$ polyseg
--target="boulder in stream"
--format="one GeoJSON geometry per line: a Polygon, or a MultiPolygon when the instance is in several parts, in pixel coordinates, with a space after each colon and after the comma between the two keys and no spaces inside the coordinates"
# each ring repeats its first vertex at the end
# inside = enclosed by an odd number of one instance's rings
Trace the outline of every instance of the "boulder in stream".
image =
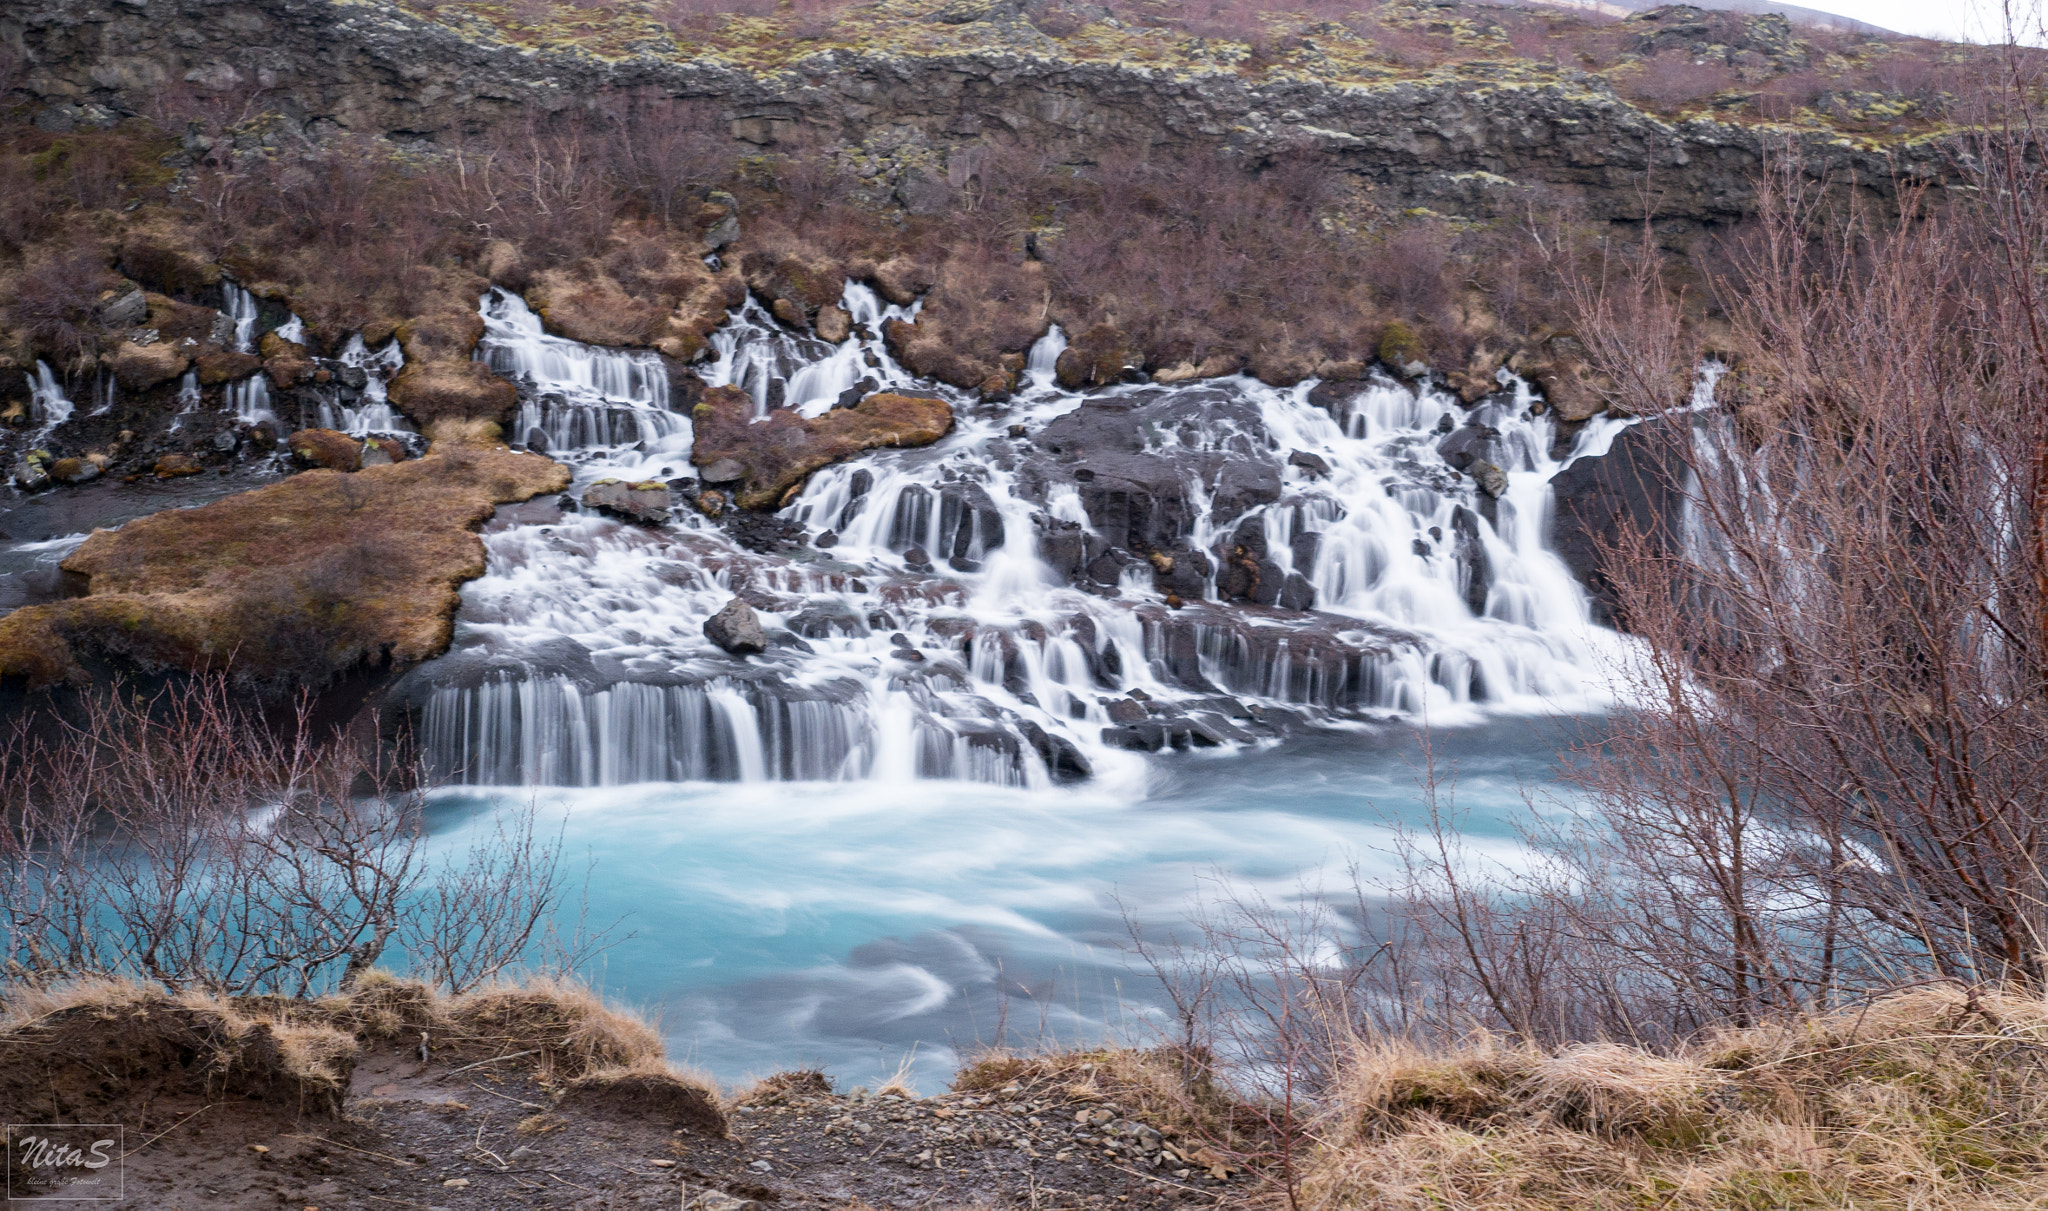
{"type": "Polygon", "coordinates": [[[760,653],[766,649],[768,641],[764,630],[754,609],[743,600],[736,597],[704,623],[704,633],[714,644],[731,654],[741,656],[760,653]]]}
{"type": "Polygon", "coordinates": [[[671,494],[669,486],[662,481],[628,482],[615,479],[604,479],[592,484],[581,497],[582,505],[637,523],[651,525],[665,524],[671,517],[671,494]]]}

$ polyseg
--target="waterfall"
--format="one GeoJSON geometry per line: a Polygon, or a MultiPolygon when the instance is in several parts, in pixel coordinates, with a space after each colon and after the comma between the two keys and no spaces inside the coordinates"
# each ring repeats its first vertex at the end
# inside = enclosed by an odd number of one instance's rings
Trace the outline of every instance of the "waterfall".
{"type": "Polygon", "coordinates": [[[480,306],[486,329],[476,357],[522,387],[522,405],[513,435],[514,442],[542,452],[619,451],[636,446],[668,452],[672,462],[686,463],[690,437],[687,418],[668,411],[668,372],[658,353],[601,349],[545,334],[541,320],[518,295],[493,287],[480,306]]]}
{"type": "Polygon", "coordinates": [[[222,286],[224,297],[223,313],[232,321],[232,351],[246,354],[255,352],[256,330],[259,318],[259,310],[254,296],[245,288],[230,280],[223,280],[222,286]]]}
{"type": "Polygon", "coordinates": [[[34,373],[27,376],[27,383],[31,398],[30,405],[31,417],[36,426],[33,441],[40,441],[74,413],[74,404],[64,393],[62,385],[46,362],[38,359],[34,373]]]}
{"type": "MultiPolygon", "coordinates": [[[[403,351],[395,337],[375,351],[369,349],[359,332],[351,336],[337,359],[345,370],[361,371],[363,377],[354,406],[340,402],[338,391],[332,393],[320,404],[320,423],[322,427],[343,431],[357,437],[410,432],[412,427],[389,405],[388,383],[404,365],[403,351]]],[[[292,323],[280,327],[277,331],[281,337],[299,321],[295,315],[292,323]]]]}
{"type": "MultiPolygon", "coordinates": [[[[1546,545],[1554,428],[1525,383],[1504,374],[1500,391],[1471,407],[1431,387],[1385,379],[1276,389],[1241,375],[1166,388],[1134,383],[1082,396],[1052,382],[1064,335],[1054,327],[1027,353],[1022,391],[1001,410],[907,372],[879,339],[883,322],[916,316],[851,283],[842,298],[855,332],[836,346],[780,325],[749,300],[713,335],[701,378],[748,391],[759,413],[788,408],[810,417],[885,386],[933,391],[954,403],[955,431],[930,448],[879,451],[819,470],[779,517],[817,545],[763,554],[685,507],[667,527],[645,529],[580,511],[487,530],[488,572],[465,588],[454,648],[411,674],[394,693],[419,716],[426,754],[442,780],[487,784],[610,785],[637,781],[943,779],[1039,787],[1144,760],[1132,749],[1254,745],[1294,725],[1419,717],[1444,725],[1494,712],[1596,709],[1609,701],[1600,664],[1617,638],[1589,623],[1586,595],[1546,545]],[[703,623],[739,592],[754,605],[771,640],[766,653],[736,661],[704,638],[703,623]],[[1092,467],[1130,482],[1107,493],[1092,467]]],[[[653,353],[592,348],[548,334],[519,297],[495,289],[480,302],[487,332],[478,356],[520,384],[524,442],[572,464],[580,487],[599,477],[672,478],[688,468],[689,420],[667,410],[668,371],[653,353]]],[[[1579,434],[1575,451],[1603,450],[1619,423],[1596,419],[1579,434]]]]}
{"type": "Polygon", "coordinates": [[[261,372],[226,385],[225,394],[228,410],[233,412],[241,423],[251,425],[267,422],[275,423],[277,418],[272,408],[268,375],[261,372]]]}

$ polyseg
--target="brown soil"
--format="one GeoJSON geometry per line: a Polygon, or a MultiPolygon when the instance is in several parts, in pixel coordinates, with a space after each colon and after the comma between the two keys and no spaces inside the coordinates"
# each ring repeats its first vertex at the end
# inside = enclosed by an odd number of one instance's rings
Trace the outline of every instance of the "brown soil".
{"type": "Polygon", "coordinates": [[[841,1096],[817,1073],[783,1074],[760,1083],[729,1108],[701,1082],[666,1067],[653,1031],[573,987],[543,984],[449,998],[379,975],[353,995],[310,1000],[177,998],[115,982],[20,997],[0,1037],[0,1116],[9,1121],[117,1122],[125,1127],[126,1207],[198,1210],[293,1208],[678,1208],[709,1192],[702,1211],[744,1211],[728,1198],[777,1208],[987,1206],[1142,1208],[1219,1202],[1246,1192],[1247,1174],[1216,1175],[1184,1116],[1157,1112],[1141,1087],[1089,1080],[1094,1064],[1003,1061],[971,1068],[961,1091],[924,1099],[899,1091],[841,1096]]]}
{"type": "Polygon", "coordinates": [[[130,1142],[172,1130],[128,1159],[128,1206],[202,1211],[235,1209],[424,1207],[485,1211],[514,1207],[675,1209],[708,1190],[778,1208],[996,1205],[1131,1208],[1213,1204],[1245,1191],[1243,1175],[1219,1182],[1196,1169],[1186,1180],[1101,1149],[1075,1145],[1075,1114],[1109,1107],[1072,1100],[1057,1088],[1020,1087],[1008,1096],[946,1095],[928,1099],[810,1095],[735,1111],[729,1138],[649,1112],[636,1089],[610,1104],[595,1096],[573,1097],[513,1061],[468,1068],[457,1062],[420,1063],[416,1052],[385,1048],[358,1062],[340,1119],[263,1112],[250,1104],[160,1101],[145,1130],[131,1124],[130,1142]]]}

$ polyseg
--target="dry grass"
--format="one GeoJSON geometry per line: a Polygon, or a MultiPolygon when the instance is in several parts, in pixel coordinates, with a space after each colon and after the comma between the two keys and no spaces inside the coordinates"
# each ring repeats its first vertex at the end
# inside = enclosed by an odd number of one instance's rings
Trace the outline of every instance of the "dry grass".
{"type": "Polygon", "coordinates": [[[1580,1045],[1549,1056],[1480,1039],[1453,1056],[1429,1055],[1405,1044],[1362,1048],[1349,1067],[1346,1088],[1301,1192],[1315,1208],[1521,1208],[1632,1205],[1663,1208],[1832,1207],[1963,1209],[2039,1206],[2048,1198],[2048,1156],[2041,1145],[2048,1116],[2048,1001],[2015,993],[1974,995],[1944,987],[1898,994],[1862,1010],[1720,1033],[1676,1055],[1659,1056],[1612,1044],[1580,1045]]]}
{"type": "Polygon", "coordinates": [[[823,1070],[806,1068],[780,1071],[754,1081],[734,1097],[735,1104],[760,1106],[783,1105],[810,1098],[832,1095],[832,1082],[823,1070]]]}
{"type": "Polygon", "coordinates": [[[226,999],[198,993],[171,994],[124,980],[92,979],[49,988],[9,988],[0,1004],[0,1118],[50,1120],[144,1108],[166,1098],[199,1097],[257,1101],[317,1116],[338,1115],[356,1057],[356,1040],[329,1024],[267,1017],[226,999]]]}
{"type": "Polygon", "coordinates": [[[722,1135],[726,1126],[722,1101],[712,1080],[667,1063],[660,1035],[643,1017],[609,1004],[584,985],[541,977],[449,997],[420,982],[373,970],[350,991],[306,1001],[279,997],[226,998],[198,992],[174,994],[129,980],[85,979],[46,988],[10,986],[0,996],[0,1110],[13,1119],[28,1109],[67,1114],[175,1093],[236,1093],[338,1113],[361,1045],[379,1044],[411,1049],[424,1036],[435,1058],[451,1065],[507,1056],[546,1085],[561,1085],[565,1103],[618,1113],[659,1115],[686,1126],[722,1135]]]}
{"type": "Polygon", "coordinates": [[[489,430],[473,423],[456,427],[426,458],[345,473],[320,469],[201,507],[169,511],[91,536],[66,562],[66,570],[90,578],[87,596],[17,611],[0,621],[0,675],[23,675],[32,686],[85,678],[81,657],[120,655],[152,668],[234,672],[255,679],[320,683],[361,663],[406,665],[439,653],[448,642],[460,584],[484,572],[484,551],[475,531],[498,505],[566,487],[567,471],[545,459],[479,443],[489,430]]]}

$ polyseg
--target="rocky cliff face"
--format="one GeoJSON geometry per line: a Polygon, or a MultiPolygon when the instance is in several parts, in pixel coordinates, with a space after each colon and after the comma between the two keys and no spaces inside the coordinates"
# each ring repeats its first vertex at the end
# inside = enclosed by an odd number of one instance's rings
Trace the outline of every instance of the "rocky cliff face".
{"type": "Polygon", "coordinates": [[[305,0],[217,3],[206,0],[40,0],[0,20],[0,35],[24,60],[18,84],[47,130],[148,112],[162,90],[186,90],[283,114],[296,133],[315,138],[343,132],[442,144],[484,121],[533,106],[551,110],[647,93],[715,101],[734,138],[766,146],[801,134],[883,153],[913,145],[941,165],[948,150],[993,135],[1020,140],[1079,163],[1108,142],[1171,153],[1207,143],[1255,161],[1294,151],[1327,157],[1363,180],[1383,207],[1488,216],[1524,206],[1521,185],[1579,200],[1593,219],[1640,220],[1646,172],[1656,217],[1707,225],[1741,216],[1767,146],[1796,147],[1806,169],[1848,188],[1888,195],[1897,179],[1939,175],[1939,149],[1909,142],[1886,148],[1828,131],[1746,125],[1704,117],[1667,121],[1623,101],[1600,76],[1562,70],[1536,74],[1484,59],[1399,78],[1335,83],[1310,71],[1073,58],[1021,20],[988,21],[981,48],[930,53],[873,46],[826,47],[811,55],[752,67],[729,55],[694,53],[665,38],[628,43],[623,54],[598,54],[570,43],[536,47],[438,23],[387,4],[305,0]]]}

